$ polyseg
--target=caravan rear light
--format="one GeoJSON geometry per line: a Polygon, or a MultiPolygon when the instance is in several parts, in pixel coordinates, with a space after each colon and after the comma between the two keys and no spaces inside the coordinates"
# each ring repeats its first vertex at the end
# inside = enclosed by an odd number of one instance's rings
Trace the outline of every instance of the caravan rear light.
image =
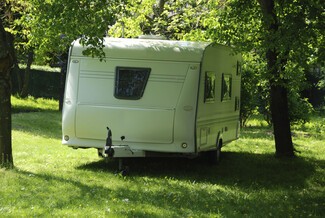
{"type": "Polygon", "coordinates": [[[181,147],[185,149],[185,147],[186,149],[188,145],[186,144],[188,143],[182,143],[181,147]]]}
{"type": "Polygon", "coordinates": [[[69,136],[67,135],[65,135],[64,138],[65,141],[69,141],[69,136]]]}

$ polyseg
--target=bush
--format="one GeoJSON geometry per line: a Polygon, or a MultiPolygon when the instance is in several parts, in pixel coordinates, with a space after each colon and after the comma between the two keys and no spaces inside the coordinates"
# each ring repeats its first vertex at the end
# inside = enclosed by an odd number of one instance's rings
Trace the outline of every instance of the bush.
{"type": "Polygon", "coordinates": [[[242,83],[241,94],[240,117],[241,127],[245,126],[249,118],[253,115],[256,110],[258,104],[257,101],[257,92],[256,85],[255,85],[258,81],[257,77],[255,76],[255,72],[249,69],[246,69],[242,71],[242,83]]]}
{"type": "Polygon", "coordinates": [[[307,98],[302,98],[299,93],[293,92],[289,92],[288,100],[289,110],[289,118],[292,123],[304,123],[310,120],[311,115],[314,111],[312,104],[309,102],[307,98]]]}
{"type": "MultiPolygon", "coordinates": [[[[251,54],[244,54],[244,58],[245,62],[243,66],[242,75],[241,100],[241,111],[240,113],[241,125],[244,126],[251,115],[257,112],[263,116],[266,122],[270,125],[272,124],[272,120],[270,108],[270,86],[267,80],[263,75],[263,71],[265,71],[265,65],[263,61],[259,60],[251,54]]],[[[290,62],[287,66],[284,76],[288,79],[289,83],[287,84],[288,94],[289,118],[292,123],[303,123],[309,121],[310,117],[314,110],[309,98],[304,97],[301,93],[302,90],[310,88],[311,84],[310,80],[305,78],[303,68],[290,62]]],[[[325,89],[325,82],[324,77],[319,76],[315,84],[318,84],[318,87],[325,89]]],[[[320,106],[318,110],[322,110],[320,106]]]]}
{"type": "Polygon", "coordinates": [[[249,118],[257,111],[259,98],[259,91],[258,87],[261,80],[260,69],[263,68],[262,64],[252,56],[254,55],[250,53],[242,55],[245,60],[242,66],[241,86],[240,119],[241,126],[245,126],[249,118]]]}

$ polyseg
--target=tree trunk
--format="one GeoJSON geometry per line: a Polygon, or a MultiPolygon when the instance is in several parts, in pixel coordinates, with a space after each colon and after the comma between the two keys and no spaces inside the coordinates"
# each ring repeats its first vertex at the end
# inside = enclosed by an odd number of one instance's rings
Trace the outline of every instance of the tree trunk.
{"type": "Polygon", "coordinates": [[[286,88],[282,87],[278,85],[271,85],[271,107],[273,126],[274,130],[275,142],[276,152],[276,156],[281,157],[290,157],[294,156],[294,152],[291,134],[289,117],[288,106],[287,92],[286,88]]]}
{"type": "Polygon", "coordinates": [[[28,96],[29,92],[29,84],[30,76],[31,66],[34,59],[34,54],[33,50],[32,50],[28,52],[27,66],[26,67],[24,75],[23,85],[20,93],[20,97],[25,98],[28,96]]]}
{"type": "Polygon", "coordinates": [[[290,127],[287,90],[287,82],[281,78],[281,72],[284,68],[284,61],[279,59],[278,55],[279,53],[279,49],[274,41],[275,39],[270,36],[276,35],[278,31],[278,24],[277,17],[275,11],[274,4],[274,0],[259,0],[263,17],[263,24],[267,32],[269,33],[267,37],[264,42],[267,47],[266,55],[267,63],[267,69],[270,76],[270,83],[271,89],[270,93],[271,99],[271,109],[275,140],[276,156],[281,157],[290,157],[294,156],[294,151],[290,127]]]}
{"type": "Polygon", "coordinates": [[[164,10],[164,8],[166,0],[157,0],[156,3],[157,1],[158,9],[158,14],[157,15],[158,17],[161,16],[161,15],[164,10]]]}
{"type": "Polygon", "coordinates": [[[0,167],[6,167],[8,168],[13,167],[12,144],[11,133],[11,103],[10,99],[11,95],[10,86],[10,69],[12,65],[12,59],[9,50],[9,42],[8,44],[6,33],[3,27],[1,19],[0,21],[0,167]]]}
{"type": "Polygon", "coordinates": [[[17,93],[20,93],[21,90],[23,85],[22,77],[20,68],[19,68],[17,56],[14,46],[14,37],[13,35],[9,33],[9,37],[7,37],[7,39],[9,42],[10,47],[9,47],[13,62],[14,68],[12,70],[12,74],[16,74],[15,75],[17,79],[17,93]]]}
{"type": "MultiPolygon", "coordinates": [[[[12,167],[13,165],[12,149],[11,138],[11,104],[10,99],[11,95],[10,90],[10,80],[4,76],[5,72],[0,72],[0,99],[1,97],[0,104],[0,166],[8,167],[12,167]]],[[[1,67],[2,67],[10,62],[9,57],[9,56],[5,59],[0,59],[0,63],[1,67]]]]}
{"type": "Polygon", "coordinates": [[[59,111],[62,111],[63,107],[64,94],[65,90],[66,75],[67,69],[67,59],[66,59],[62,61],[60,68],[61,68],[60,77],[60,85],[59,102],[59,111]]]}

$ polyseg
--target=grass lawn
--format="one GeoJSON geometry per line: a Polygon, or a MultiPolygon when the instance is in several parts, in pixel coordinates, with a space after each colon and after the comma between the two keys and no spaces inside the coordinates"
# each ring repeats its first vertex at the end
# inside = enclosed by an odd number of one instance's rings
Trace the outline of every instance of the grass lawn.
{"type": "Polygon", "coordinates": [[[36,98],[30,96],[24,99],[18,98],[17,96],[13,96],[11,97],[12,109],[12,113],[30,112],[49,111],[57,111],[59,107],[58,101],[52,99],[36,98]]]}
{"type": "Polygon", "coordinates": [[[13,114],[13,150],[15,169],[11,170],[0,169],[0,217],[244,217],[325,217],[325,135],[324,118],[316,117],[309,123],[293,127],[294,142],[298,151],[296,158],[287,160],[274,158],[274,148],[272,132],[259,118],[251,120],[248,127],[242,130],[241,138],[223,148],[222,162],[216,166],[211,166],[202,158],[192,160],[177,158],[128,159],[125,164],[130,166],[130,174],[125,177],[115,173],[118,165],[117,159],[107,162],[98,157],[96,149],[74,150],[61,145],[61,116],[59,112],[39,108],[40,112],[13,114]]]}

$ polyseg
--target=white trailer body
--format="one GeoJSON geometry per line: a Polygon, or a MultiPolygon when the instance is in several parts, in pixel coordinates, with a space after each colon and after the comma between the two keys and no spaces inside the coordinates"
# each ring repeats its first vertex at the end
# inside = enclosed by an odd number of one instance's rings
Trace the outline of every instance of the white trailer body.
{"type": "Polygon", "coordinates": [[[112,157],[142,157],[154,154],[183,155],[194,156],[203,151],[215,150],[227,143],[238,138],[239,130],[240,73],[240,55],[232,55],[231,48],[224,46],[210,43],[145,39],[128,39],[106,38],[104,44],[105,57],[103,61],[83,55],[84,48],[78,40],[73,43],[70,50],[66,81],[62,120],[62,144],[77,148],[96,148],[100,153],[104,153],[105,142],[107,135],[107,126],[112,130],[112,157]]]}

